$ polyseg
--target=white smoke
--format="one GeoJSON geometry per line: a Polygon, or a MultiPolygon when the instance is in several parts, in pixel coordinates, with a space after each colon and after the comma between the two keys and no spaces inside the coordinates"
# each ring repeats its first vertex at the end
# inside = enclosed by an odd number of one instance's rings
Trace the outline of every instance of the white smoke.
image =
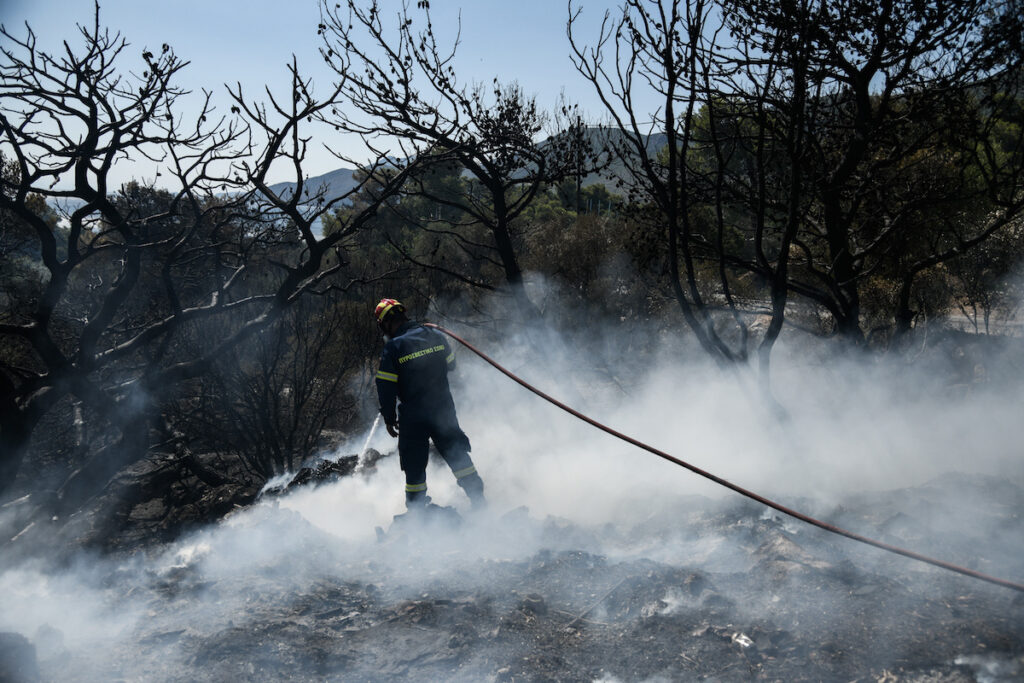
{"type": "MultiPolygon", "coordinates": [[[[585,387],[588,413],[603,424],[737,484],[767,495],[834,499],[855,491],[899,488],[920,484],[950,470],[1017,477],[1024,475],[1024,463],[1019,457],[1021,384],[1008,382],[1002,389],[965,395],[962,387],[943,392],[932,391],[930,378],[915,377],[902,368],[835,360],[830,368],[787,359],[777,362],[773,375],[775,392],[790,415],[783,424],[749,384],[742,384],[731,374],[695,364],[674,363],[664,358],[635,378],[626,397],[613,388],[585,387]]],[[[489,494],[505,507],[520,504],[581,523],[599,524],[622,519],[623,513],[642,518],[659,505],[688,494],[735,495],[687,471],[591,427],[527,392],[463,350],[460,357],[462,377],[457,390],[462,422],[474,445],[474,457],[489,486],[489,494]]],[[[578,375],[579,358],[549,366],[540,357],[518,371],[544,391],[564,400],[578,375]]]]}
{"type": "MultiPolygon", "coordinates": [[[[414,597],[457,567],[487,566],[529,558],[544,547],[581,547],[610,556],[638,556],[711,569],[729,567],[742,553],[723,538],[678,528],[679,511],[707,498],[728,501],[738,497],[688,471],[597,430],[536,397],[461,348],[453,389],[461,423],[473,444],[472,457],[485,482],[491,513],[475,520],[446,466],[433,461],[428,471],[429,494],[437,504],[458,508],[470,521],[457,532],[432,531],[410,548],[378,543],[376,528],[387,529],[404,507],[404,480],[395,456],[383,459],[370,471],[263,502],[153,554],[128,561],[92,558],[60,572],[32,563],[0,571],[0,630],[21,633],[36,644],[41,660],[75,653],[73,661],[85,663],[84,680],[99,680],[114,675],[157,677],[168,660],[187,668],[189,655],[178,643],[161,647],[159,637],[244,627],[264,581],[294,592],[282,597],[282,614],[293,608],[286,602],[317,581],[359,581],[386,586],[393,598],[414,597]],[[148,642],[137,658],[117,656],[118,669],[102,653],[133,651],[148,642]]],[[[1016,483],[1024,482],[1024,460],[1019,456],[1024,429],[1019,413],[1024,385],[1020,381],[950,387],[895,362],[836,360],[783,348],[776,355],[772,388],[790,415],[783,423],[760,399],[753,380],[674,356],[671,348],[641,364],[609,355],[617,342],[593,338],[603,360],[623,361],[611,370],[621,383],[603,381],[586,367],[589,348],[548,332],[535,332],[485,350],[536,386],[614,428],[730,481],[811,513],[828,513],[853,493],[891,491],[928,482],[948,472],[994,475],[1016,483]]],[[[970,512],[978,505],[966,495],[949,501],[929,520],[935,529],[959,524],[958,532],[977,535],[980,554],[991,544],[1020,543],[983,526],[970,512]]],[[[339,453],[371,448],[393,452],[396,440],[370,425],[339,453]]],[[[494,576],[482,571],[465,581],[485,587],[494,576]]],[[[472,329],[454,329],[477,344],[472,329]]]]}

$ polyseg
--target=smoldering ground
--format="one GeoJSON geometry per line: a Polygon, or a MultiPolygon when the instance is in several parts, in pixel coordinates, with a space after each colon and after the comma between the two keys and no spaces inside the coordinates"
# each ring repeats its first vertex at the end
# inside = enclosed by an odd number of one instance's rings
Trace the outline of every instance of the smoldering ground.
{"type": "MultiPolygon", "coordinates": [[[[243,677],[282,680],[538,680],[819,679],[997,680],[1024,673],[1024,606],[1015,593],[838,538],[785,517],[594,429],[544,403],[462,349],[453,393],[491,504],[487,514],[474,516],[446,468],[434,462],[427,475],[432,498],[464,512],[464,524],[398,530],[380,542],[375,531],[402,510],[403,479],[393,456],[370,471],[263,501],[168,546],[127,557],[82,557],[69,568],[24,561],[0,573],[0,631],[18,632],[34,644],[43,680],[225,680],[243,677]]],[[[773,386],[788,419],[766,409],[748,380],[681,358],[671,342],[658,353],[622,354],[622,329],[590,346],[569,335],[535,331],[486,350],[521,376],[610,426],[747,488],[868,536],[1012,580],[1024,580],[1023,521],[1019,354],[983,359],[984,373],[922,374],[905,364],[834,358],[805,347],[782,348],[776,356],[773,386]]],[[[379,429],[370,446],[393,451],[394,442],[379,429]]],[[[341,455],[362,449],[365,432],[341,449],[341,455]]]]}

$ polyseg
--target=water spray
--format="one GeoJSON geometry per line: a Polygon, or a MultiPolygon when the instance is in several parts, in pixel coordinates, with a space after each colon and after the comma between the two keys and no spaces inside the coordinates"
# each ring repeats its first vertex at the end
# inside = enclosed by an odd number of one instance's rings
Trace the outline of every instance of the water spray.
{"type": "Polygon", "coordinates": [[[359,451],[356,469],[363,469],[366,454],[369,449],[369,445],[373,438],[379,426],[381,419],[381,414],[378,413],[372,424],[368,434],[364,442],[362,449],[359,451]]]}

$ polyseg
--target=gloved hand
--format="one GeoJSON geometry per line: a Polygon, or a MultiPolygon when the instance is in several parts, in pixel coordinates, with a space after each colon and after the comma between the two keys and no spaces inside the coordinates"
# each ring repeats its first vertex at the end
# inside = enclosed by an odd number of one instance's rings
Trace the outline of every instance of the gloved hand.
{"type": "Polygon", "coordinates": [[[390,436],[394,437],[398,437],[399,431],[399,424],[397,420],[386,423],[386,429],[390,436]]]}

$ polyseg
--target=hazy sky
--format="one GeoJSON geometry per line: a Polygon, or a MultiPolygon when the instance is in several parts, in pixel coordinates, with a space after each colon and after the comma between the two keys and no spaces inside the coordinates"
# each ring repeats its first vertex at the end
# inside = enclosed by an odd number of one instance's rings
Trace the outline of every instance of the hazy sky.
{"type": "MultiPolygon", "coordinates": [[[[104,0],[101,4],[101,23],[122,33],[131,44],[125,63],[135,67],[143,49],[169,44],[181,58],[190,61],[181,84],[197,92],[202,86],[223,94],[223,84],[239,81],[250,95],[259,95],[265,83],[279,89],[287,84],[286,66],[294,53],[302,70],[314,77],[314,84],[326,89],[330,76],[318,53],[319,6],[317,0],[177,0],[169,3],[143,0],[104,0]]],[[[580,78],[570,62],[566,33],[567,3],[562,0],[433,0],[431,7],[434,28],[442,39],[452,40],[461,13],[462,32],[457,64],[459,76],[464,81],[489,82],[496,76],[504,82],[516,80],[545,107],[553,107],[563,89],[569,99],[580,103],[592,119],[602,115],[590,86],[580,78]]],[[[37,34],[41,46],[55,47],[58,41],[75,37],[75,23],[92,22],[93,0],[0,0],[0,20],[15,36],[22,36],[26,20],[37,34]]],[[[594,36],[604,11],[616,8],[618,0],[584,0],[587,37],[594,36]]],[[[338,161],[325,155],[318,155],[309,168],[313,175],[338,167],[338,161]]],[[[400,0],[383,0],[384,9],[398,10],[400,0]]]]}

